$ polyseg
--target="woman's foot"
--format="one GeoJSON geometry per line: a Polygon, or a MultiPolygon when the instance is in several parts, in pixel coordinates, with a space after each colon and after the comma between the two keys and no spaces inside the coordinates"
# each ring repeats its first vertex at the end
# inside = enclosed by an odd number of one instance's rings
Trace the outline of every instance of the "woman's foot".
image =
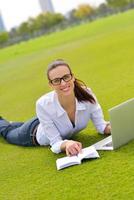
{"type": "Polygon", "coordinates": [[[0,116],[0,135],[3,135],[6,131],[9,126],[11,126],[9,122],[0,116]]]}

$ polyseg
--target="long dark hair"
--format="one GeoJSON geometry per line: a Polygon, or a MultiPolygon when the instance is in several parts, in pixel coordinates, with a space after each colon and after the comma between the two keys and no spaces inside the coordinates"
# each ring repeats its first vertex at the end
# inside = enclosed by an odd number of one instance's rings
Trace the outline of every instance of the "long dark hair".
{"type": "MultiPolygon", "coordinates": [[[[74,86],[74,90],[75,96],[79,102],[85,101],[89,101],[89,102],[94,104],[95,102],[96,104],[96,101],[92,94],[90,94],[85,83],[82,81],[76,78],[75,77],[74,86]]],[[[71,75],[72,73],[71,69],[68,63],[61,59],[58,59],[54,61],[48,65],[47,72],[47,77],[49,81],[49,72],[53,69],[54,69],[59,66],[63,66],[62,65],[67,67],[69,70],[71,75]]]]}

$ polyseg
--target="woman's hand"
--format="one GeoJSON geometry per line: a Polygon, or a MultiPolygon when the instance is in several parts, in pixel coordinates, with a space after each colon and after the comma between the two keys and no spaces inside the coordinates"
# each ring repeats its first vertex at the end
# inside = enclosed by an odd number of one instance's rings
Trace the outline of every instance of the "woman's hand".
{"type": "Polygon", "coordinates": [[[76,155],[80,152],[82,148],[82,144],[79,142],[71,140],[70,140],[66,141],[66,142],[62,144],[61,149],[65,151],[67,156],[71,156],[76,155]]]}
{"type": "Polygon", "coordinates": [[[82,148],[82,144],[81,143],[76,141],[71,140],[66,143],[66,148],[65,148],[67,156],[77,155],[81,150],[82,148]]]}
{"type": "Polygon", "coordinates": [[[104,130],[104,134],[106,135],[110,135],[111,133],[111,125],[109,124],[107,124],[104,130]]]}

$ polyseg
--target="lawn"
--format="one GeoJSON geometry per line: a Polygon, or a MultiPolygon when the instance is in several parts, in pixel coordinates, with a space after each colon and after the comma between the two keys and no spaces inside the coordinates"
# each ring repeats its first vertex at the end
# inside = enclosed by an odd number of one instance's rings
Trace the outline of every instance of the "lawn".
{"type": "MultiPolygon", "coordinates": [[[[35,101],[42,95],[50,90],[45,74],[48,63],[57,58],[63,58],[69,62],[76,77],[84,81],[95,93],[103,109],[104,113],[105,119],[109,121],[108,109],[128,99],[133,98],[134,86],[134,64],[133,60],[134,44],[134,11],[132,10],[125,13],[111,16],[106,18],[100,19],[93,22],[84,24],[32,40],[25,42],[0,50],[0,115],[12,121],[23,121],[35,116],[35,101]]],[[[36,199],[41,200],[45,199],[48,200],[71,200],[80,199],[84,200],[91,199],[103,200],[107,199],[112,200],[119,200],[134,199],[134,190],[133,186],[134,180],[134,174],[133,170],[134,162],[134,140],[115,151],[110,152],[100,151],[100,159],[84,161],[81,165],[75,166],[59,171],[56,170],[55,162],[57,158],[64,156],[64,154],[57,155],[52,153],[48,147],[26,148],[8,144],[3,138],[0,138],[0,199],[5,200],[32,200],[36,199]]],[[[88,146],[104,137],[97,133],[91,123],[87,128],[77,135],[74,139],[81,141],[84,147],[88,146]]]]}

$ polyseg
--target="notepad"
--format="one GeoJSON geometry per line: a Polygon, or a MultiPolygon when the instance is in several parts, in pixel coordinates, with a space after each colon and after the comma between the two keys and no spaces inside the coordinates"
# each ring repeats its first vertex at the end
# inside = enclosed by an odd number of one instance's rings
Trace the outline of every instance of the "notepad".
{"type": "Polygon", "coordinates": [[[59,170],[70,166],[75,165],[81,164],[82,160],[85,159],[89,159],[98,158],[100,157],[94,146],[90,146],[90,147],[83,148],[80,154],[79,152],[78,155],[74,156],[68,156],[61,158],[57,159],[56,162],[57,170],[59,170]]]}

